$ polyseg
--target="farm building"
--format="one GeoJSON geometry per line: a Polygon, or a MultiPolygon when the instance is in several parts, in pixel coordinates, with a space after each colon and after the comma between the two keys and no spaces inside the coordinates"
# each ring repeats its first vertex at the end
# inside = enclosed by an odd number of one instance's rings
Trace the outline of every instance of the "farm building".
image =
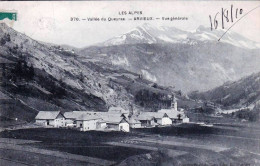
{"type": "Polygon", "coordinates": [[[96,112],[97,116],[101,117],[104,122],[106,122],[106,126],[108,127],[105,127],[109,130],[120,131],[129,132],[130,130],[128,121],[127,121],[125,116],[123,115],[125,114],[114,114],[107,112],[96,112]]]}
{"type": "Polygon", "coordinates": [[[97,129],[98,121],[102,119],[101,118],[95,115],[87,114],[82,114],[82,115],[76,118],[76,126],[80,131],[84,131],[95,130],[97,129]]]}
{"type": "Polygon", "coordinates": [[[140,121],[136,119],[138,117],[133,117],[133,116],[128,119],[128,120],[130,128],[141,128],[142,126],[140,121]]]}
{"type": "Polygon", "coordinates": [[[189,122],[189,118],[187,117],[183,111],[178,111],[174,109],[162,109],[157,112],[159,113],[163,113],[167,114],[170,119],[171,119],[173,123],[176,122],[180,122],[187,123],[189,122]]]}
{"type": "Polygon", "coordinates": [[[136,119],[137,120],[141,122],[141,127],[154,127],[158,125],[154,120],[154,117],[149,115],[141,114],[137,116],[136,119]]]}
{"type": "Polygon", "coordinates": [[[83,123],[83,118],[82,120],[83,116],[85,119],[84,121],[89,121],[88,123],[84,122],[88,125],[90,125],[92,122],[93,127],[92,125],[91,131],[94,127],[93,126],[95,126],[95,130],[107,130],[120,131],[129,132],[129,124],[126,120],[126,118],[124,114],[119,113],[101,112],[81,111],[72,111],[70,117],[75,118],[76,123],[77,123],[76,127],[78,128],[82,128],[84,124],[83,123]],[[92,118],[95,117],[95,120],[92,118]],[[89,117],[90,119],[86,118],[89,117]]]}
{"type": "Polygon", "coordinates": [[[65,118],[65,126],[68,127],[76,127],[76,119],[79,115],[80,117],[80,115],[74,112],[66,112],[63,114],[65,118]]]}
{"type": "Polygon", "coordinates": [[[35,118],[36,119],[36,123],[47,127],[65,127],[65,118],[63,114],[59,111],[39,111],[39,112],[35,118]]]}
{"type": "Polygon", "coordinates": [[[97,130],[105,130],[107,127],[107,123],[103,120],[99,120],[97,123],[97,130]]]}
{"type": "Polygon", "coordinates": [[[109,121],[106,121],[107,129],[109,129],[115,131],[119,131],[128,132],[130,131],[129,124],[124,118],[118,118],[114,119],[110,119],[109,121]]]}
{"type": "Polygon", "coordinates": [[[149,119],[154,119],[151,121],[151,125],[153,125],[152,122],[153,122],[156,127],[156,124],[161,125],[170,125],[172,124],[172,120],[170,118],[166,113],[154,112],[143,112],[137,117],[144,119],[146,117],[152,117],[149,119]]]}

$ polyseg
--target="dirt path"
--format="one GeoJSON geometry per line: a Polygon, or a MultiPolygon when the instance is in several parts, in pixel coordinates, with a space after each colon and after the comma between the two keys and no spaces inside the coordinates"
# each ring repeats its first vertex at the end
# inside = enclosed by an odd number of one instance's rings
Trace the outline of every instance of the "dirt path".
{"type": "Polygon", "coordinates": [[[221,147],[217,146],[209,145],[211,146],[207,145],[203,145],[187,143],[181,142],[170,141],[164,140],[150,139],[146,138],[148,139],[133,139],[136,141],[152,143],[166,145],[180,146],[185,147],[191,147],[201,149],[209,150],[213,151],[218,152],[226,150],[228,150],[228,148],[221,147]]]}

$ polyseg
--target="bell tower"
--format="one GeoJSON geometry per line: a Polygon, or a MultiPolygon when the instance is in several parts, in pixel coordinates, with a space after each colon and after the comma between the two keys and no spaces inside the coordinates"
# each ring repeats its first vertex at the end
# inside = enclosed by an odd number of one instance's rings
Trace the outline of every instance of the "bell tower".
{"type": "Polygon", "coordinates": [[[129,113],[128,118],[131,118],[133,115],[134,114],[133,105],[132,103],[129,103],[129,113]]]}
{"type": "Polygon", "coordinates": [[[171,101],[171,108],[177,111],[177,101],[174,94],[172,94],[171,101]]]}

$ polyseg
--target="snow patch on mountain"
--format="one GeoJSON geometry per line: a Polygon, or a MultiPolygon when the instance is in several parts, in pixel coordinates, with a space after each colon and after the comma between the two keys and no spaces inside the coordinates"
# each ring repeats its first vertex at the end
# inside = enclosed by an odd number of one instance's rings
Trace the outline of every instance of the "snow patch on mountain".
{"type": "Polygon", "coordinates": [[[114,38],[111,40],[106,41],[104,44],[105,46],[114,45],[118,45],[123,44],[126,39],[126,35],[121,35],[123,36],[118,36],[114,38]]]}
{"type": "MultiPolygon", "coordinates": [[[[226,32],[222,29],[215,29],[211,30],[211,29],[203,26],[199,26],[196,30],[192,31],[184,31],[173,27],[155,26],[146,23],[141,26],[139,26],[128,32],[119,36],[110,39],[104,42],[102,45],[109,46],[126,44],[149,43],[147,44],[160,43],[187,43],[191,39],[194,41],[189,44],[194,44],[194,42],[199,41],[208,42],[215,41],[217,42],[220,37],[226,32]]],[[[239,47],[247,49],[260,49],[260,44],[256,42],[250,40],[244,37],[239,34],[234,32],[228,31],[221,39],[219,42],[223,42],[239,47]]]]}
{"type": "Polygon", "coordinates": [[[156,82],[157,80],[157,79],[154,75],[150,74],[147,70],[141,70],[143,76],[147,79],[151,81],[156,82]]]}
{"type": "Polygon", "coordinates": [[[122,57],[121,59],[121,57],[117,57],[117,58],[111,60],[111,61],[113,65],[117,65],[124,66],[124,65],[129,66],[129,63],[127,58],[126,57],[122,57]]]}
{"type": "Polygon", "coordinates": [[[164,35],[160,35],[159,37],[158,35],[158,38],[164,41],[174,43],[172,42],[177,42],[172,39],[164,35]]]}

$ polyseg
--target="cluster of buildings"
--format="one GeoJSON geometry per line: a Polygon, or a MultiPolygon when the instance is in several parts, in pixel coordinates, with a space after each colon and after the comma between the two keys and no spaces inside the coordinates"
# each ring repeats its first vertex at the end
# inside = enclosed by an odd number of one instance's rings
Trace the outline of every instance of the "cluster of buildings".
{"type": "Polygon", "coordinates": [[[36,123],[42,125],[46,127],[62,127],[73,128],[82,131],[98,130],[101,131],[118,131],[129,132],[131,128],[149,128],[159,126],[169,126],[175,123],[188,123],[189,119],[182,110],[177,110],[177,103],[174,97],[170,109],[162,109],[157,112],[142,112],[135,114],[130,111],[126,111],[119,107],[111,107],[108,112],[103,112],[81,111],[75,111],[62,113],[59,111],[40,111],[36,117],[36,123]]]}

